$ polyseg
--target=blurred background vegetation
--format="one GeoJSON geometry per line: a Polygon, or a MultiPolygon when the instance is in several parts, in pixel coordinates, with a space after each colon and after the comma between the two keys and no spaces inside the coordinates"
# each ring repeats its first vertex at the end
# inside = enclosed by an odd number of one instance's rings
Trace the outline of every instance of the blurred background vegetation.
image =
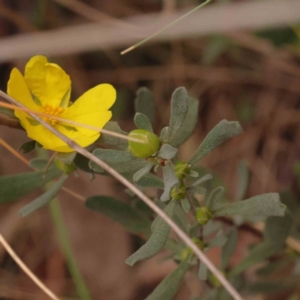
{"type": "MultiPolygon", "coordinates": [[[[238,120],[245,130],[244,134],[230,141],[203,159],[200,169],[214,173],[218,181],[226,187],[228,198],[234,200],[238,183],[237,167],[242,160],[247,161],[250,176],[247,197],[263,193],[280,191],[293,204],[296,223],[293,233],[299,239],[300,213],[299,193],[300,189],[300,24],[295,23],[295,18],[270,26],[261,28],[253,19],[254,29],[248,30],[239,24],[241,17],[234,13],[244,3],[253,5],[252,14],[261,1],[225,0],[213,1],[209,8],[201,9],[201,15],[223,5],[225,20],[219,21],[232,24],[235,30],[214,29],[214,33],[195,31],[186,35],[168,37],[166,32],[158,41],[149,43],[123,56],[119,53],[133,42],[132,34],[127,44],[124,32],[136,32],[136,42],[154,32],[156,20],[166,25],[170,17],[183,14],[201,3],[195,0],[80,0],[0,0],[0,88],[5,91],[10,71],[15,66],[22,70],[29,57],[38,54],[48,55],[51,60],[62,66],[72,79],[72,100],[94,85],[105,82],[113,84],[118,92],[117,101],[113,108],[113,119],[118,121],[124,130],[134,129],[133,121],[135,92],[139,87],[146,86],[153,92],[157,106],[157,113],[154,131],[158,132],[168,123],[171,92],[177,87],[185,86],[191,95],[200,101],[199,121],[193,136],[179,149],[182,159],[188,159],[209,130],[222,119],[238,120]],[[69,48],[64,52],[54,35],[42,35],[53,32],[61,33],[62,28],[78,29],[77,43],[70,35],[69,48]],[[31,34],[38,34],[45,46],[43,52],[29,50],[31,34]],[[90,49],[79,44],[82,38],[100,41],[103,46],[91,45],[90,49]],[[98,22],[99,35],[91,34],[89,30],[78,26],[98,22]],[[148,28],[147,35],[141,32],[143,17],[148,28]],[[139,15],[139,26],[131,24],[127,20],[133,20],[139,15]],[[102,27],[114,32],[115,36],[106,36],[102,27]],[[232,14],[230,20],[225,12],[229,6],[232,14]]],[[[123,262],[142,242],[110,220],[87,210],[81,202],[62,192],[59,197],[77,261],[93,299],[107,299],[116,300],[143,299],[175,265],[170,261],[160,263],[157,257],[131,268],[123,262]]],[[[52,219],[46,207],[27,218],[21,218],[18,214],[18,209],[29,200],[34,199],[32,195],[19,203],[0,206],[0,230],[28,266],[58,295],[67,299],[77,299],[76,292],[58,243],[52,219]]],[[[46,299],[42,292],[27,278],[1,247],[0,252],[0,299],[46,299]]],[[[79,172],[79,177],[73,177],[68,183],[68,187],[86,197],[98,193],[113,195],[125,198],[122,187],[112,179],[101,177],[91,183],[87,175],[79,172]]],[[[1,146],[0,151],[0,175],[15,174],[29,168],[1,146]]],[[[232,263],[244,257],[250,244],[261,239],[261,234],[246,226],[240,228],[237,252],[232,263]]],[[[1,126],[0,136],[16,149],[27,140],[24,132],[1,126]]],[[[188,299],[199,292],[199,285],[190,281],[188,285],[183,286],[176,299],[188,299]]],[[[285,299],[295,291],[263,297],[259,292],[248,299],[285,299]]],[[[189,17],[179,23],[177,28],[189,29],[189,17]]],[[[215,250],[208,254],[217,265],[219,253],[215,250]]],[[[64,42],[69,43],[66,33],[62,38],[64,42]]],[[[293,1],[282,0],[288,7],[293,1]]],[[[272,2],[268,1],[269,8],[272,15],[272,2]]],[[[219,19],[213,19],[212,23],[218,24],[219,19]]],[[[199,29],[202,24],[199,17],[199,29]]]]}

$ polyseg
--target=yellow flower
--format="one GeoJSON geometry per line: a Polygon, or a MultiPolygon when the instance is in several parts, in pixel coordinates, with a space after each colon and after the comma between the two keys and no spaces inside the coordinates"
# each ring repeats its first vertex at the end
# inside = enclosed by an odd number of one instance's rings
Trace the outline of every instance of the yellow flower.
{"type": "MultiPolygon", "coordinates": [[[[15,99],[31,110],[41,112],[73,121],[101,128],[109,121],[112,115],[108,109],[112,106],[116,98],[116,91],[110,84],[101,84],[89,90],[76,100],[74,104],[70,103],[71,81],[69,77],[57,64],[49,63],[46,57],[42,56],[35,56],[30,59],[25,68],[24,77],[19,70],[15,68],[11,71],[7,93],[15,99]]],[[[72,152],[74,150],[26,113],[22,111],[15,111],[15,115],[18,119],[30,138],[41,144],[44,148],[59,152],[72,152]]],[[[44,120],[50,124],[56,129],[83,147],[90,145],[98,139],[100,133],[96,131],[49,118],[43,117],[44,120]]]]}

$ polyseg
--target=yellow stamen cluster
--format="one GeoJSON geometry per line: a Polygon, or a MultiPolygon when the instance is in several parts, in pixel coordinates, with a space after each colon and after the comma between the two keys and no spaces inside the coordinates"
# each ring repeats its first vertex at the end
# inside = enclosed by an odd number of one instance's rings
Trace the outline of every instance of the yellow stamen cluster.
{"type": "MultiPolygon", "coordinates": [[[[43,106],[43,113],[50,115],[57,116],[59,116],[64,110],[64,108],[60,107],[54,107],[50,105],[46,104],[48,105],[43,106]]],[[[46,117],[43,117],[43,120],[53,126],[57,124],[58,121],[57,120],[46,117]]]]}

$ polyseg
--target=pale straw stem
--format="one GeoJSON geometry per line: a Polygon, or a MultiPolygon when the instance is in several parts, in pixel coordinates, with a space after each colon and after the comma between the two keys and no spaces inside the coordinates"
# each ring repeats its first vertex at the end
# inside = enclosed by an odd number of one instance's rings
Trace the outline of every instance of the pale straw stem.
{"type": "Polygon", "coordinates": [[[50,298],[54,300],[60,300],[57,296],[42,283],[31,271],[23,262],[14,251],[6,241],[2,235],[1,233],[0,235],[0,242],[11,257],[16,263],[36,285],[48,295],[49,297],[50,298]]]}

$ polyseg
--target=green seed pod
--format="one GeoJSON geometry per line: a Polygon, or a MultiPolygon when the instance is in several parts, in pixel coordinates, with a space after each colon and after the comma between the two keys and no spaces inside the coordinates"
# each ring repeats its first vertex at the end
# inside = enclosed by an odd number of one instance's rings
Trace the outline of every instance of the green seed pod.
{"type": "Polygon", "coordinates": [[[181,180],[185,178],[190,172],[190,165],[183,161],[178,161],[175,165],[175,166],[174,170],[178,178],[179,179],[181,180]]]}
{"type": "Polygon", "coordinates": [[[55,159],[55,163],[57,167],[65,173],[68,174],[72,173],[75,169],[76,171],[76,167],[74,163],[68,164],[67,164],[63,162],[58,159],[55,159]]]}
{"type": "Polygon", "coordinates": [[[197,209],[196,214],[196,218],[198,222],[200,225],[204,225],[208,223],[212,217],[212,213],[209,209],[208,207],[201,207],[197,209]]]}
{"type": "Polygon", "coordinates": [[[133,142],[135,141],[128,141],[129,146],[129,150],[132,155],[139,158],[147,158],[151,156],[159,150],[160,142],[158,136],[151,132],[146,130],[141,129],[137,129],[132,131],[131,131],[128,136],[137,139],[142,140],[140,141],[144,143],[133,142]]]}
{"type": "Polygon", "coordinates": [[[186,185],[185,187],[184,183],[181,183],[178,187],[176,186],[172,188],[171,193],[171,198],[176,200],[180,200],[184,198],[185,198],[187,190],[186,185]]]}

